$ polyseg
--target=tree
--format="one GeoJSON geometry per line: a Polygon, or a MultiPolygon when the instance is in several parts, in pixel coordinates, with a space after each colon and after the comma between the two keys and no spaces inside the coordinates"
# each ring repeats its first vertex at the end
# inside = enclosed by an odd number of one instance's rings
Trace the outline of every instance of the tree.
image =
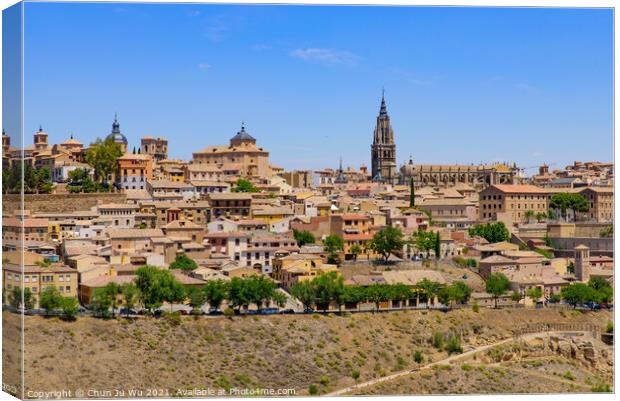
{"type": "Polygon", "coordinates": [[[352,253],[354,261],[357,261],[358,257],[358,256],[362,251],[362,249],[360,245],[356,243],[355,243],[350,247],[349,251],[351,255],[352,253]]]}
{"type": "Polygon", "coordinates": [[[256,305],[259,310],[271,300],[275,291],[277,288],[277,284],[271,279],[264,276],[260,276],[252,276],[246,279],[246,284],[248,291],[250,301],[256,305]]]}
{"type": "Polygon", "coordinates": [[[126,308],[127,317],[129,314],[129,310],[134,307],[138,298],[139,294],[138,289],[134,283],[124,283],[121,287],[120,291],[122,295],[124,307],[126,308]]]}
{"type": "Polygon", "coordinates": [[[233,192],[241,192],[252,193],[259,192],[260,190],[254,186],[251,182],[245,179],[239,178],[236,182],[235,186],[230,190],[233,192]]]}
{"type": "Polygon", "coordinates": [[[73,193],[77,193],[81,192],[88,193],[96,192],[98,188],[97,184],[93,181],[89,172],[87,169],[78,168],[69,172],[68,175],[69,179],[68,186],[69,191],[73,193]]]}
{"type": "Polygon", "coordinates": [[[524,214],[524,216],[525,220],[529,223],[535,216],[535,214],[533,210],[527,210],[524,214]]]}
{"type": "Polygon", "coordinates": [[[595,290],[591,287],[586,284],[582,283],[573,283],[561,289],[561,295],[564,300],[575,308],[580,304],[589,301],[594,301],[596,297],[595,290]]]}
{"type": "Polygon", "coordinates": [[[90,144],[89,148],[85,151],[85,161],[94,169],[95,179],[96,181],[102,183],[107,183],[108,176],[116,172],[117,170],[117,159],[123,155],[123,154],[120,144],[116,143],[111,139],[102,140],[99,137],[95,142],[90,144]]]}
{"type": "Polygon", "coordinates": [[[548,217],[547,213],[543,212],[537,212],[534,217],[539,223],[543,221],[548,217]]]}
{"type": "Polygon", "coordinates": [[[291,294],[300,301],[303,305],[305,309],[310,309],[315,302],[316,298],[314,287],[310,281],[306,280],[294,284],[291,289],[291,294]]]}
{"type": "Polygon", "coordinates": [[[451,295],[450,288],[446,286],[439,289],[437,296],[439,302],[444,305],[449,306],[451,305],[451,295]]]}
{"type": "Polygon", "coordinates": [[[576,218],[576,213],[579,212],[586,213],[589,209],[589,205],[585,197],[580,194],[572,193],[557,193],[550,198],[549,205],[549,209],[559,210],[561,217],[568,218],[567,210],[571,210],[576,218]]]}
{"type": "Polygon", "coordinates": [[[34,305],[34,297],[31,289],[27,287],[23,289],[23,295],[22,290],[20,286],[14,286],[11,292],[10,301],[11,306],[15,308],[19,308],[22,304],[22,295],[23,297],[23,305],[24,309],[33,309],[34,305]]]}
{"type": "Polygon", "coordinates": [[[431,299],[432,301],[438,293],[441,287],[442,287],[440,283],[430,280],[425,278],[416,284],[416,287],[420,289],[425,295],[427,300],[427,308],[430,308],[431,299]]]}
{"type": "Polygon", "coordinates": [[[136,269],[136,275],[135,284],[139,291],[141,301],[145,308],[151,311],[159,307],[166,301],[170,303],[184,301],[185,293],[183,286],[177,281],[169,270],[163,270],[154,266],[146,265],[136,269]]]}
{"type": "Polygon", "coordinates": [[[472,292],[472,289],[466,284],[462,281],[456,281],[449,286],[450,292],[450,299],[455,302],[459,304],[465,304],[468,302],[472,292]]]}
{"type": "Polygon", "coordinates": [[[601,277],[591,277],[587,285],[594,290],[595,294],[596,301],[602,303],[606,303],[610,302],[613,296],[613,289],[608,281],[601,277]]]}
{"type": "Polygon", "coordinates": [[[409,202],[409,206],[410,208],[414,208],[415,206],[415,193],[414,182],[413,178],[414,177],[410,178],[410,187],[409,202]]]}
{"type": "Polygon", "coordinates": [[[329,273],[322,274],[312,280],[317,306],[322,306],[323,310],[327,310],[331,302],[335,302],[340,306],[342,302],[342,298],[344,291],[344,278],[336,272],[327,272],[329,273]]]}
{"type": "Polygon", "coordinates": [[[613,225],[612,223],[611,225],[607,226],[600,231],[600,236],[604,238],[609,238],[613,237],[614,230],[613,225]]]}
{"type": "Polygon", "coordinates": [[[365,288],[366,296],[367,300],[373,302],[375,305],[375,311],[378,311],[381,302],[389,301],[390,297],[390,286],[386,284],[374,284],[369,286],[365,288]]]}
{"type": "Polygon", "coordinates": [[[186,272],[195,270],[198,266],[196,262],[183,253],[176,255],[175,260],[170,264],[169,269],[178,269],[182,270],[186,272]]]}
{"type": "Polygon", "coordinates": [[[71,321],[75,320],[77,314],[79,309],[79,304],[78,300],[74,297],[61,297],[61,315],[64,320],[71,321]]]}
{"type": "Polygon", "coordinates": [[[388,261],[391,254],[403,249],[404,244],[403,233],[398,227],[386,226],[375,234],[370,242],[370,248],[383,256],[384,263],[388,261]]]}
{"type": "Polygon", "coordinates": [[[416,249],[421,252],[425,253],[427,258],[428,258],[430,250],[433,249],[434,245],[431,236],[433,235],[432,232],[429,232],[418,229],[418,231],[412,234],[411,242],[416,249]]]}
{"type": "Polygon", "coordinates": [[[203,288],[205,295],[205,299],[209,306],[211,310],[217,311],[220,307],[223,301],[226,297],[228,292],[228,287],[227,283],[222,280],[209,280],[203,288]]]}
{"type": "Polygon", "coordinates": [[[526,291],[526,295],[536,303],[542,298],[543,294],[542,289],[539,287],[532,287],[526,291]]]}
{"type": "Polygon", "coordinates": [[[299,247],[303,246],[307,244],[313,244],[315,243],[315,239],[314,235],[310,232],[306,230],[302,231],[299,231],[295,229],[293,229],[293,234],[296,241],[299,247]]]}
{"type": "Polygon", "coordinates": [[[246,286],[246,281],[238,277],[235,277],[231,279],[229,286],[228,299],[230,304],[233,308],[238,310],[242,307],[246,308],[251,302],[247,284],[246,286]]]}
{"type": "Polygon", "coordinates": [[[116,308],[118,307],[119,296],[121,293],[121,287],[115,282],[112,281],[102,288],[103,293],[108,297],[110,305],[112,312],[112,317],[114,317],[116,308]]]}
{"type": "Polygon", "coordinates": [[[206,301],[206,295],[204,289],[200,289],[195,287],[191,287],[187,292],[187,295],[189,300],[189,304],[192,308],[192,314],[199,314],[202,307],[206,301]]]}
{"type": "Polygon", "coordinates": [[[441,244],[440,233],[438,232],[436,232],[435,237],[433,242],[434,248],[435,257],[436,259],[440,259],[441,257],[441,244]]]}
{"type": "Polygon", "coordinates": [[[41,292],[39,302],[40,307],[45,310],[45,315],[47,316],[62,306],[62,296],[59,291],[57,287],[53,286],[49,286],[44,288],[41,292]]]}
{"type": "Polygon", "coordinates": [[[274,291],[273,295],[272,296],[272,301],[280,308],[284,307],[286,305],[287,301],[287,296],[283,293],[279,291],[274,291]]]}
{"type": "Polygon", "coordinates": [[[111,298],[108,292],[102,288],[98,288],[94,290],[90,305],[89,306],[95,313],[98,317],[108,317],[111,304],[111,298]]]}
{"type": "Polygon", "coordinates": [[[324,249],[328,254],[328,263],[334,263],[338,264],[339,260],[338,253],[344,250],[344,242],[343,238],[337,235],[331,235],[326,237],[323,241],[324,249]]]}
{"type": "Polygon", "coordinates": [[[486,284],[486,290],[489,294],[493,295],[495,306],[497,309],[498,302],[498,298],[503,295],[509,290],[510,286],[510,282],[508,278],[504,274],[500,273],[492,273],[488,278],[486,284]]]}
{"type": "Polygon", "coordinates": [[[469,229],[470,236],[479,236],[484,238],[491,243],[495,243],[504,241],[508,241],[510,238],[510,233],[502,221],[496,223],[478,224],[473,227],[469,229]]]}

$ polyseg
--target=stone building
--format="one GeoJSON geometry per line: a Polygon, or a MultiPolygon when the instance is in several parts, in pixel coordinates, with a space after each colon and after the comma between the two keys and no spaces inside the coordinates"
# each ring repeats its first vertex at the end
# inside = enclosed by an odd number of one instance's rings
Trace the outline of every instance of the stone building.
{"type": "Polygon", "coordinates": [[[394,133],[390,122],[390,118],[388,114],[384,96],[382,96],[380,111],[376,121],[373,142],[371,146],[371,152],[372,168],[371,172],[373,181],[384,182],[394,182],[397,177],[396,152],[396,145],[394,141],[394,133]]]}
{"type": "Polygon", "coordinates": [[[168,159],[168,143],[167,139],[160,137],[155,138],[150,136],[146,136],[141,138],[141,145],[140,149],[142,154],[151,155],[156,162],[163,160],[168,159]]]}
{"type": "Polygon", "coordinates": [[[519,183],[519,179],[518,174],[519,170],[516,165],[510,166],[502,163],[471,165],[432,165],[414,164],[411,158],[408,163],[400,167],[400,182],[407,185],[412,177],[416,186],[435,186],[450,187],[459,184],[465,184],[478,188],[496,184],[515,184],[519,183]]]}
{"type": "Polygon", "coordinates": [[[269,152],[256,146],[256,139],[246,132],[244,124],[242,124],[241,129],[235,136],[231,138],[229,146],[210,146],[198,152],[193,153],[193,164],[212,164],[223,170],[228,166],[235,166],[240,175],[249,178],[269,178],[272,174],[269,163],[269,152]]]}
{"type": "Polygon", "coordinates": [[[525,221],[530,210],[533,214],[540,213],[546,213],[549,208],[549,201],[553,193],[545,189],[531,185],[503,185],[491,185],[480,192],[479,199],[479,218],[482,220],[496,220],[502,215],[510,218],[516,223],[525,221]]]}

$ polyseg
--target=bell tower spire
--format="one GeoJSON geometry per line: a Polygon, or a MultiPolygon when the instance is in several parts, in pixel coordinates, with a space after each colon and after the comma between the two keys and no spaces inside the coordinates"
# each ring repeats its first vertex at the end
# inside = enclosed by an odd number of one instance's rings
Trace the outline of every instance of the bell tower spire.
{"type": "Polygon", "coordinates": [[[390,118],[388,114],[385,98],[385,89],[382,90],[381,104],[379,114],[376,119],[376,122],[373,139],[373,144],[371,145],[372,175],[372,179],[376,181],[391,183],[395,182],[397,177],[396,162],[396,146],[394,140],[394,133],[390,122],[390,118]]]}

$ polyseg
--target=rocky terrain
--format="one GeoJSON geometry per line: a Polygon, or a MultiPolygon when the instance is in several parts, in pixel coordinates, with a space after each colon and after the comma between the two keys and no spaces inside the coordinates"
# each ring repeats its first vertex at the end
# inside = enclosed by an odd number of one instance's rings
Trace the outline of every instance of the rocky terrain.
{"type": "MultiPolygon", "coordinates": [[[[320,316],[316,315],[291,315],[220,318],[167,317],[130,320],[123,318],[108,320],[80,317],[74,323],[34,316],[25,316],[25,370],[26,390],[47,391],[61,389],[94,389],[101,391],[112,389],[160,389],[170,396],[183,395],[180,390],[190,389],[281,388],[294,389],[297,395],[307,394],[311,388],[321,394],[394,372],[415,368],[448,357],[446,350],[433,344],[433,337],[458,336],[464,350],[512,337],[513,329],[529,323],[550,322],[582,322],[604,327],[613,316],[607,312],[587,313],[551,310],[522,310],[462,309],[445,313],[437,311],[411,311],[320,316]],[[416,353],[423,358],[421,363],[416,362],[416,353]]],[[[469,377],[458,365],[450,368],[461,373],[460,379],[447,375],[445,380],[428,378],[415,385],[404,383],[372,390],[377,394],[407,393],[506,392],[512,387],[481,387],[477,380],[486,375],[502,376],[490,369],[509,369],[502,363],[513,363],[513,358],[502,357],[497,367],[489,358],[483,370],[470,370],[469,377]]],[[[3,312],[5,336],[4,351],[5,383],[15,384],[12,367],[18,360],[5,335],[18,335],[20,316],[3,312]]],[[[527,376],[524,372],[522,391],[585,391],[590,388],[584,383],[557,381],[552,382],[538,381],[534,387],[525,387],[527,376]]],[[[606,365],[604,351],[590,351],[586,344],[574,344],[585,360],[594,359],[602,366],[606,365]]],[[[560,356],[567,352],[567,346],[560,340],[553,345],[543,344],[543,348],[560,356]]],[[[602,372],[591,381],[604,380],[609,375],[602,372]]],[[[433,370],[423,374],[444,375],[443,370],[433,370]]],[[[504,373],[507,381],[513,373],[504,373]]]]}

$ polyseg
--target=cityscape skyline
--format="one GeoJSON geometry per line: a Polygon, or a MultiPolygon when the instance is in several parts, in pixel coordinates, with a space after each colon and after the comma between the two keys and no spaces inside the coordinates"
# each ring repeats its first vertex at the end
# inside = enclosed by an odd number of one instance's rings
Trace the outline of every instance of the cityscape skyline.
{"type": "MultiPolygon", "coordinates": [[[[114,112],[118,113],[122,132],[128,137],[130,150],[145,135],[179,138],[170,146],[170,158],[190,159],[193,152],[210,145],[225,143],[245,121],[247,129],[271,155],[272,162],[287,169],[336,168],[341,155],[346,166],[370,165],[369,151],[383,86],[398,148],[397,165],[405,164],[412,154],[415,163],[456,164],[514,162],[526,168],[547,162],[562,167],[576,160],[611,160],[613,156],[611,11],[602,9],[547,9],[451,8],[440,15],[434,7],[409,7],[231,6],[188,4],[97,4],[85,9],[78,4],[27,4],[25,8],[25,142],[42,125],[52,142],[62,142],[72,134],[86,145],[109,134],[114,112]],[[160,32],[161,23],[179,26],[178,32],[160,32]],[[367,26],[363,32],[350,33],[353,26],[367,26]],[[405,38],[398,47],[392,43],[396,36],[405,38]],[[586,137],[590,139],[574,147],[574,142],[586,137]]],[[[11,136],[11,126],[3,126],[11,136]]]]}

